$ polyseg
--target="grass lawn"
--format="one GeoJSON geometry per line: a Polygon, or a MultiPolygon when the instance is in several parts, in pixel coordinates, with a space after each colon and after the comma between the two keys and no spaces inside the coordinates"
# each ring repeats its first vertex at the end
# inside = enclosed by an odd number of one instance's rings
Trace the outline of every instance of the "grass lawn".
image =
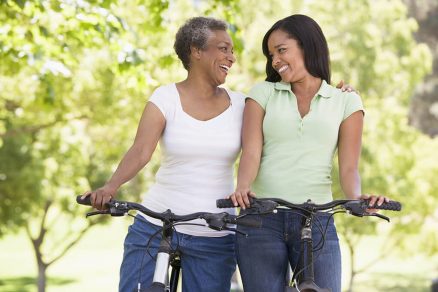
{"type": "MultiPolygon", "coordinates": [[[[397,259],[393,257],[383,260],[377,263],[370,268],[364,273],[357,276],[355,280],[354,292],[378,292],[382,291],[389,292],[430,292],[432,280],[433,279],[438,277],[438,257],[426,258],[422,256],[405,259],[397,259]]],[[[345,283],[342,287],[347,288],[348,283],[345,283]]]]}
{"type": "MultiPolygon", "coordinates": [[[[48,269],[49,283],[47,290],[49,292],[61,291],[65,292],[74,291],[117,291],[118,271],[122,257],[124,236],[130,222],[130,218],[113,219],[110,225],[95,227],[87,233],[83,239],[61,259],[48,269]]],[[[20,234],[15,236],[9,236],[0,240],[0,291],[11,292],[20,291],[37,291],[34,284],[37,271],[33,252],[25,234],[20,234]]]]}
{"type": "MultiPolygon", "coordinates": [[[[47,292],[63,291],[61,292],[78,291],[84,292],[93,291],[117,291],[118,271],[122,256],[124,235],[130,222],[131,218],[119,219],[113,219],[110,225],[96,227],[87,234],[80,243],[58,262],[48,269],[49,279],[47,292]]],[[[393,257],[380,261],[364,273],[357,276],[354,288],[354,292],[373,292],[382,291],[397,292],[402,291],[429,292],[432,278],[438,278],[438,256],[426,258],[419,256],[414,258],[400,259],[393,257]]],[[[29,242],[24,234],[13,235],[0,239],[0,291],[16,292],[36,291],[35,285],[36,267],[33,253],[29,242]]],[[[379,244],[376,238],[370,237],[359,246],[361,251],[370,251],[378,249],[379,244]]],[[[348,262],[347,253],[343,251],[344,257],[344,264],[343,287],[346,288],[348,284],[348,277],[347,272],[348,262]]],[[[359,265],[368,262],[370,257],[364,253],[358,261],[359,265]]]]}

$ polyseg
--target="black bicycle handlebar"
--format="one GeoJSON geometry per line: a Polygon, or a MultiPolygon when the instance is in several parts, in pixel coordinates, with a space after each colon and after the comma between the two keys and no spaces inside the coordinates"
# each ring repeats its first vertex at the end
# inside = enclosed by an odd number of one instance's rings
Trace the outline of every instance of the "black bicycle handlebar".
{"type": "Polygon", "coordinates": [[[369,205],[371,199],[343,200],[336,200],[323,204],[316,204],[310,201],[300,204],[295,204],[282,199],[268,198],[264,200],[270,200],[275,202],[282,206],[293,209],[297,209],[315,211],[323,211],[332,209],[338,206],[340,206],[350,211],[355,210],[363,210],[364,213],[368,209],[379,209],[386,210],[401,211],[401,203],[396,201],[384,202],[379,206],[375,204],[373,207],[369,205]]]}
{"type": "MultiPolygon", "coordinates": [[[[295,204],[282,199],[274,198],[249,198],[250,202],[250,206],[249,210],[253,208],[259,209],[269,205],[270,207],[275,206],[274,208],[281,206],[291,209],[295,209],[310,212],[331,210],[339,206],[352,214],[356,216],[363,216],[367,214],[367,209],[380,209],[385,210],[400,211],[402,207],[401,203],[396,201],[383,202],[379,207],[376,203],[373,207],[369,205],[371,199],[345,200],[336,200],[323,204],[315,204],[309,200],[307,203],[295,204]]],[[[227,208],[234,207],[233,203],[231,199],[221,199],[216,201],[217,208],[227,208]]]]}
{"type": "MultiPolygon", "coordinates": [[[[177,215],[168,210],[162,213],[153,211],[140,204],[132,202],[122,201],[112,199],[106,204],[107,210],[100,211],[89,213],[91,215],[104,214],[108,214],[112,216],[123,216],[131,210],[136,210],[146,215],[165,222],[172,222],[172,223],[189,221],[197,219],[204,219],[207,223],[209,227],[215,230],[225,230],[227,224],[236,224],[251,227],[261,227],[261,221],[256,218],[245,216],[246,215],[240,216],[232,215],[225,212],[218,213],[200,212],[183,215],[177,215]]],[[[77,195],[76,199],[77,203],[83,205],[91,206],[90,196],[83,198],[77,195]]]]}

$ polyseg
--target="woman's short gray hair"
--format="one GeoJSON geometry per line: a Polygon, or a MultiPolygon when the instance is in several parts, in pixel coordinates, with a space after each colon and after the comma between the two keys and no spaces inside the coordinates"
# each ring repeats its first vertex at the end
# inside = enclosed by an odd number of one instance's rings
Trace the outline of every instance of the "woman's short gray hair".
{"type": "Polygon", "coordinates": [[[182,62],[185,69],[189,71],[190,63],[191,46],[202,49],[205,49],[208,37],[209,37],[209,32],[215,30],[221,30],[226,31],[228,27],[226,22],[214,18],[206,17],[195,17],[190,19],[181,27],[179,29],[176,35],[174,46],[175,51],[182,62]]]}

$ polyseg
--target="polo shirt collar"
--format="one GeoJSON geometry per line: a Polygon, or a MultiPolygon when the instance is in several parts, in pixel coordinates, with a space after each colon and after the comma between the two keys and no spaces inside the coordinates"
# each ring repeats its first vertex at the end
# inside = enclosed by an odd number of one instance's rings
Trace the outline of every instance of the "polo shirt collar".
{"type": "Polygon", "coordinates": [[[330,98],[331,96],[331,89],[330,84],[329,86],[325,80],[322,80],[321,86],[317,94],[318,95],[324,98],[330,98]]]}
{"type": "Polygon", "coordinates": [[[278,90],[286,90],[291,91],[291,86],[289,82],[285,82],[281,81],[280,82],[276,82],[274,85],[274,88],[278,90]]]}
{"type": "MultiPolygon", "coordinates": [[[[322,82],[320,88],[317,93],[317,95],[322,97],[325,98],[330,98],[331,96],[331,88],[324,79],[322,82]]],[[[280,82],[276,82],[274,85],[274,88],[278,90],[286,90],[292,92],[290,83],[281,81],[280,82]]]]}

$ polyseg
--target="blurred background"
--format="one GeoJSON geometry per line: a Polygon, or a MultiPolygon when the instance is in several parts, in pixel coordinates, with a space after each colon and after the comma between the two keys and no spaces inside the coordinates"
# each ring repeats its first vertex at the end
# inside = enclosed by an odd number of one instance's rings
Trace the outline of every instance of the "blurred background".
{"type": "MultiPolygon", "coordinates": [[[[123,239],[132,218],[85,218],[86,207],[75,205],[75,196],[100,186],[107,180],[132,142],[142,110],[153,90],[159,85],[182,80],[186,73],[172,49],[177,28],[189,17],[203,15],[224,19],[229,23],[238,62],[231,69],[225,87],[246,93],[254,83],[264,79],[265,59],[261,51],[261,40],[266,31],[276,20],[295,13],[308,14],[320,24],[328,40],[332,64],[332,79],[335,84],[342,79],[360,92],[366,108],[363,148],[360,167],[364,192],[386,195],[403,203],[403,212],[382,212],[393,220],[389,223],[340,215],[336,220],[342,243],[343,259],[343,286],[345,291],[430,291],[433,280],[438,277],[438,29],[438,2],[434,0],[251,0],[177,0],[34,0],[0,0],[0,291],[117,291],[118,272],[123,250],[123,239]]],[[[150,164],[133,180],[121,189],[119,199],[138,201],[151,182],[160,162],[159,149],[150,164]]],[[[332,188],[337,197],[342,197],[336,182],[332,188]]],[[[336,166],[332,178],[337,181],[336,166]]]]}

